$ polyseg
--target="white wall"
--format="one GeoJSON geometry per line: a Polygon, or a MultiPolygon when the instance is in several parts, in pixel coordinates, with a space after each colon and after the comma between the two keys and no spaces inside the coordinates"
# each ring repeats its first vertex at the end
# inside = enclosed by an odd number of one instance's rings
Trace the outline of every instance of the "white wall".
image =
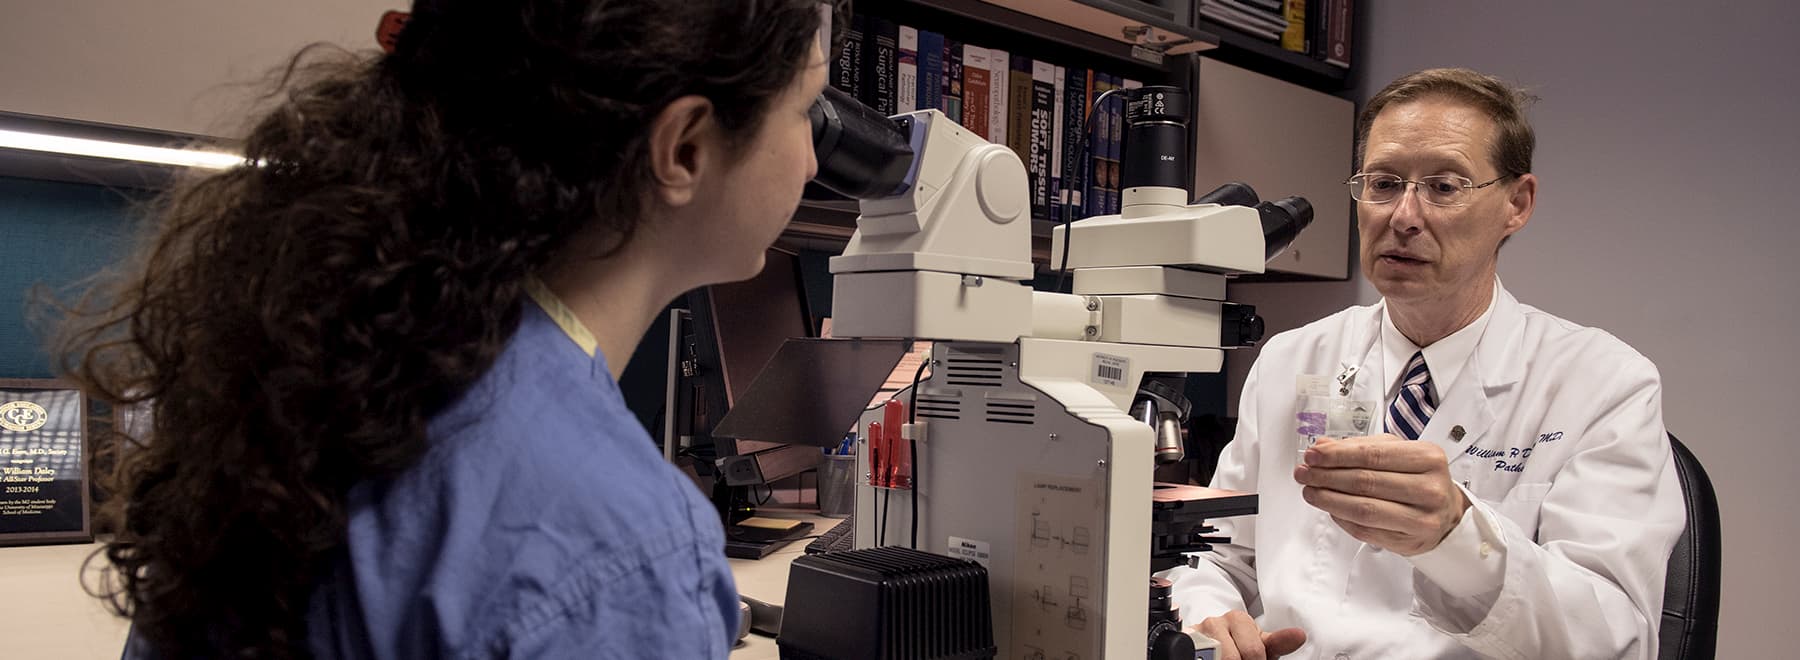
{"type": "MultiPolygon", "coordinates": [[[[1728,3],[1532,0],[1501,3],[1453,2],[1368,2],[1357,36],[1364,76],[1356,98],[1365,99],[1394,77],[1427,66],[1467,66],[1526,85],[1542,98],[1531,113],[1539,139],[1535,168],[1543,182],[1533,222],[1502,251],[1501,278],[1521,300],[1577,322],[1608,329],[1656,362],[1664,376],[1666,425],[1690,446],[1712,475],[1723,507],[1724,563],[1719,658],[1780,657],[1792,654],[1791,616],[1800,609],[1800,565],[1784,552],[1800,546],[1800,525],[1792,508],[1800,499],[1800,435],[1792,412],[1800,407],[1800,228],[1800,73],[1799,2],[1752,0],[1728,3]]],[[[1364,282],[1240,285],[1231,294],[1265,308],[1273,331],[1379,296],[1364,282]]]]}

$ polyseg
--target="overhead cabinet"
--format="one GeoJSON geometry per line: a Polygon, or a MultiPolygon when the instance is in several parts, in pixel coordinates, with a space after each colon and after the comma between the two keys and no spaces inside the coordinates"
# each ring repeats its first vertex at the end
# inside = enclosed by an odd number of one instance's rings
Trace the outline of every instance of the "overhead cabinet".
{"type": "Polygon", "coordinates": [[[1268,265],[1269,272],[1312,278],[1348,278],[1349,249],[1352,244],[1351,199],[1341,182],[1352,173],[1354,110],[1353,102],[1204,57],[1199,60],[1195,90],[1196,112],[1191,124],[1195,142],[1195,192],[1204,192],[1230,181],[1248,182],[1265,200],[1295,195],[1305,197],[1314,208],[1314,221],[1294,243],[1268,265]]]}

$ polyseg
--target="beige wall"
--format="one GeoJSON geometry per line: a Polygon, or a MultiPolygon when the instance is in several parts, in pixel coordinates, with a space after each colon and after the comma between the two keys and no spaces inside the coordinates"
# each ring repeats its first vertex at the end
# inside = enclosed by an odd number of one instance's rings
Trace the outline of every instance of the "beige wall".
{"type": "Polygon", "coordinates": [[[409,8],[410,0],[5,0],[0,3],[0,111],[48,116],[193,134],[236,136],[241,128],[236,120],[266,88],[256,85],[303,46],[323,41],[358,50],[375,49],[375,29],[384,10],[409,8]]]}
{"type": "MultiPolygon", "coordinates": [[[[1782,552],[1800,541],[1800,528],[1790,504],[1800,500],[1800,445],[1785,414],[1800,404],[1800,221],[1793,219],[1800,206],[1800,42],[1800,4],[1777,0],[1713,3],[1576,2],[1530,0],[1502,3],[1369,2],[1356,38],[1365,79],[1355,96],[1364,100],[1394,76],[1429,66],[1468,66],[1524,83],[1542,98],[1531,113],[1540,137],[1535,169],[1542,179],[1537,215],[1502,253],[1501,278],[1521,300],[1580,323],[1608,329],[1656,362],[1664,377],[1666,422],[1708,468],[1722,499],[1725,556],[1719,658],[1786,656],[1792,647],[1785,630],[1800,607],[1800,567],[1782,552]]],[[[1236,286],[1231,295],[1263,305],[1274,328],[1286,328],[1350,304],[1369,303],[1379,296],[1364,282],[1236,286]]]]}

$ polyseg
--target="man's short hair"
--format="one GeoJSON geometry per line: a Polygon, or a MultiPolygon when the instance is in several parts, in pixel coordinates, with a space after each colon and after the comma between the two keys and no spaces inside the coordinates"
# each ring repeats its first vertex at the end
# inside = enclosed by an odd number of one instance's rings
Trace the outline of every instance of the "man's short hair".
{"type": "Polygon", "coordinates": [[[1435,68],[1414,72],[1393,81],[1370,99],[1359,116],[1356,128],[1356,160],[1359,171],[1365,158],[1367,136],[1377,115],[1389,105],[1433,97],[1441,97],[1466,104],[1488,115],[1497,125],[1496,143],[1490,155],[1493,164],[1503,176],[1518,176],[1532,172],[1532,160],[1535,143],[1534,131],[1525,117],[1525,107],[1537,99],[1521,89],[1498,79],[1466,68],[1435,68]]]}

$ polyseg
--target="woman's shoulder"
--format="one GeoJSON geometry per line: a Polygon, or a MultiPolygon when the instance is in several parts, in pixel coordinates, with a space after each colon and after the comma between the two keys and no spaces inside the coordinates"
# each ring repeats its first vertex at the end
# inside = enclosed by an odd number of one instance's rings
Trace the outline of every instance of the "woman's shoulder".
{"type": "Polygon", "coordinates": [[[352,493],[349,547],[363,612],[371,612],[368,630],[407,629],[410,618],[447,616],[463,625],[424,624],[445,634],[445,648],[467,648],[487,635],[518,634],[525,621],[557,616],[582,597],[568,590],[591,593],[641,568],[676,558],[690,573],[724,545],[718,518],[694,484],[664,460],[608,378],[587,379],[582,370],[542,358],[543,351],[510,347],[485,378],[430,423],[429,451],[419,463],[393,478],[359,485],[352,493]],[[433,602],[430,608],[413,607],[419,593],[433,602]]]}
{"type": "Polygon", "coordinates": [[[503,509],[519,508],[564,525],[597,525],[610,530],[629,521],[643,527],[647,516],[685,516],[699,493],[686,478],[666,462],[608,374],[603,360],[587,357],[546,319],[528,313],[518,332],[491,369],[457,401],[431,421],[428,453],[419,477],[439,488],[481,493],[483,499],[503,509]]]}

